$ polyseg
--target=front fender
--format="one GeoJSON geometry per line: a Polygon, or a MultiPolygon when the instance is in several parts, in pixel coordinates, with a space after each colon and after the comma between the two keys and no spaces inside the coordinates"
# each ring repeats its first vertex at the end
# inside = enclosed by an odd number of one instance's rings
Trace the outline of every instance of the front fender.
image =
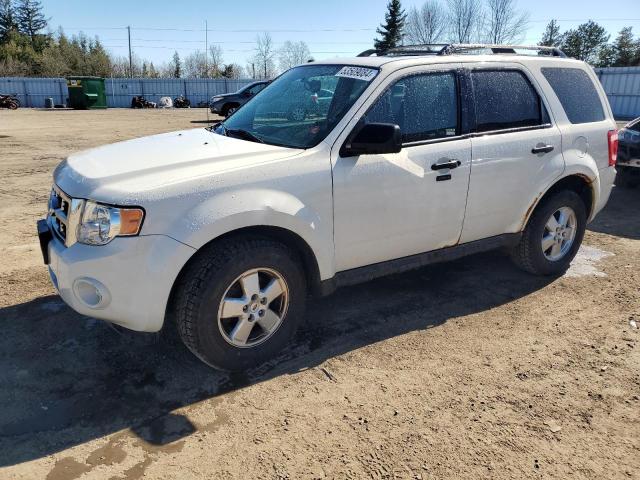
{"type": "Polygon", "coordinates": [[[279,227],[295,233],[307,243],[316,257],[321,279],[333,277],[334,269],[332,250],[333,244],[331,218],[325,218],[293,195],[277,190],[260,188],[229,192],[223,192],[207,199],[179,218],[171,231],[179,232],[176,239],[196,249],[225,234],[245,227],[266,226],[279,227]]]}

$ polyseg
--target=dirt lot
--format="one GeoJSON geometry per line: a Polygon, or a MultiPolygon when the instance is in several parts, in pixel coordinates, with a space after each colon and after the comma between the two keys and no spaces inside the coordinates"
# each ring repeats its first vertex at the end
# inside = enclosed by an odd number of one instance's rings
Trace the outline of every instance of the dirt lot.
{"type": "Polygon", "coordinates": [[[75,314],[54,295],[37,246],[34,221],[43,215],[54,166],[70,152],[113,141],[181,128],[202,127],[203,111],[118,111],[86,112],[21,110],[0,112],[0,243],[3,247],[0,286],[0,479],[260,478],[269,479],[328,478],[559,478],[640,478],[640,331],[630,324],[640,321],[640,190],[614,189],[609,205],[587,232],[584,247],[569,273],[560,279],[540,279],[519,272],[499,253],[484,254],[349,288],[310,304],[307,326],[276,365],[242,376],[230,376],[209,370],[178,345],[168,346],[152,335],[118,334],[104,323],[75,314]]]}

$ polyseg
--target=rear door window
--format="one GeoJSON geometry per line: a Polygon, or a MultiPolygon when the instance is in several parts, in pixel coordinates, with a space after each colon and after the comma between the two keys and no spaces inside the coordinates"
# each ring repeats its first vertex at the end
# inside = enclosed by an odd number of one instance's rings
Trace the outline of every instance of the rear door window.
{"type": "Polygon", "coordinates": [[[590,77],[585,71],[575,68],[554,68],[547,67],[540,69],[557,96],[569,120],[573,124],[577,124],[602,121],[605,117],[601,101],[597,91],[590,77]]]}
{"type": "Polygon", "coordinates": [[[534,127],[549,123],[548,116],[539,96],[534,88],[522,72],[515,70],[477,70],[470,72],[475,100],[476,118],[476,131],[484,132],[527,127],[534,127]]]}

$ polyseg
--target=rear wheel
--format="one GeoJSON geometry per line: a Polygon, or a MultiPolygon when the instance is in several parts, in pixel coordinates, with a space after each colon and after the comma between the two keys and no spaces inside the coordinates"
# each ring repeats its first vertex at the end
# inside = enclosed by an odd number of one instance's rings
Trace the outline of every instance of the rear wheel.
{"type": "Polygon", "coordinates": [[[219,243],[202,252],[189,268],[183,278],[177,297],[177,318],[178,330],[183,341],[190,350],[210,366],[229,371],[238,371],[257,366],[274,356],[288,344],[302,320],[306,295],[306,280],[296,253],[284,245],[269,239],[245,239],[240,241],[219,243]]]}
{"type": "Polygon", "coordinates": [[[10,101],[8,104],[8,108],[11,110],[16,110],[18,107],[18,103],[14,102],[15,101],[10,101]]]}
{"type": "Polygon", "coordinates": [[[560,274],[567,270],[578,250],[582,241],[586,225],[586,210],[583,202],[579,195],[572,191],[558,192],[547,199],[535,210],[524,231],[520,243],[513,249],[512,258],[517,265],[524,270],[537,275],[553,275],[560,274]]]}
{"type": "Polygon", "coordinates": [[[232,115],[236,112],[239,107],[237,104],[229,104],[224,106],[222,110],[222,114],[223,116],[228,117],[232,115]]]}

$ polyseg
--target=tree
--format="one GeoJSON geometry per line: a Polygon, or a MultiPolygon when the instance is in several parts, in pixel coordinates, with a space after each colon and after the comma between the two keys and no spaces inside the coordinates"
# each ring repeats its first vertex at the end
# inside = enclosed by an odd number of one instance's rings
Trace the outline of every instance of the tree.
{"type": "Polygon", "coordinates": [[[374,48],[379,51],[384,51],[402,44],[403,30],[406,19],[406,14],[402,8],[400,0],[390,0],[387,6],[387,11],[385,14],[385,23],[381,25],[376,31],[381,37],[374,40],[374,48]]]}
{"type": "Polygon", "coordinates": [[[545,30],[539,43],[540,46],[557,47],[561,45],[563,40],[563,36],[560,32],[560,28],[557,21],[553,18],[547,25],[545,30]]]}
{"type": "Polygon", "coordinates": [[[207,68],[208,68],[207,60],[205,52],[199,51],[195,51],[187,56],[184,60],[184,73],[186,77],[191,78],[207,78],[208,76],[207,68]]]}
{"type": "Polygon", "coordinates": [[[149,67],[149,77],[152,78],[159,78],[159,74],[155,67],[153,62],[150,62],[149,67]]]}
{"type": "Polygon", "coordinates": [[[256,74],[258,78],[265,79],[272,78],[275,74],[275,64],[274,60],[275,54],[275,50],[271,35],[265,32],[256,36],[256,43],[255,54],[253,58],[253,63],[255,63],[256,74]]]}
{"type": "Polygon", "coordinates": [[[407,17],[406,26],[406,37],[410,44],[431,44],[436,43],[441,39],[445,32],[447,27],[447,18],[445,10],[438,0],[427,0],[420,8],[412,7],[407,17]]]}
{"type": "Polygon", "coordinates": [[[4,43],[4,42],[8,41],[10,32],[17,31],[17,24],[15,8],[12,0],[0,0],[0,42],[4,43]]]}
{"type": "Polygon", "coordinates": [[[39,0],[19,0],[16,9],[16,17],[18,28],[20,32],[29,36],[34,43],[39,33],[47,27],[47,20],[42,12],[43,8],[39,0]]]}
{"type": "Polygon", "coordinates": [[[244,77],[244,72],[243,67],[235,63],[231,63],[224,66],[223,77],[233,79],[239,79],[244,77]]]}
{"type": "Polygon", "coordinates": [[[482,5],[479,0],[447,0],[450,27],[450,31],[449,35],[451,40],[456,43],[470,43],[472,39],[477,37],[480,27],[483,22],[483,16],[482,5]]]}
{"type": "Polygon", "coordinates": [[[515,0],[487,0],[486,36],[488,41],[493,44],[516,43],[522,40],[526,32],[528,21],[528,14],[517,10],[515,0]]]}
{"type": "Polygon", "coordinates": [[[613,59],[612,66],[634,66],[640,64],[640,39],[635,39],[632,31],[632,27],[624,27],[619,33],[611,48],[612,48],[614,57],[613,59]]]}
{"type": "Polygon", "coordinates": [[[593,64],[597,62],[599,55],[601,49],[606,46],[609,39],[609,36],[604,28],[591,20],[586,23],[580,25],[575,29],[570,30],[565,34],[561,48],[569,56],[593,64]]]}
{"type": "Polygon", "coordinates": [[[223,52],[221,45],[212,44],[209,48],[210,61],[209,64],[209,76],[213,78],[218,78],[223,76],[224,67],[223,52]]]}
{"type": "Polygon", "coordinates": [[[171,65],[174,79],[175,78],[180,78],[182,75],[182,66],[181,62],[180,57],[177,51],[175,51],[172,60],[171,65]]]}
{"type": "Polygon", "coordinates": [[[311,57],[310,51],[308,45],[303,41],[296,42],[286,41],[278,52],[280,70],[287,70],[295,66],[306,63],[311,57]]]}

